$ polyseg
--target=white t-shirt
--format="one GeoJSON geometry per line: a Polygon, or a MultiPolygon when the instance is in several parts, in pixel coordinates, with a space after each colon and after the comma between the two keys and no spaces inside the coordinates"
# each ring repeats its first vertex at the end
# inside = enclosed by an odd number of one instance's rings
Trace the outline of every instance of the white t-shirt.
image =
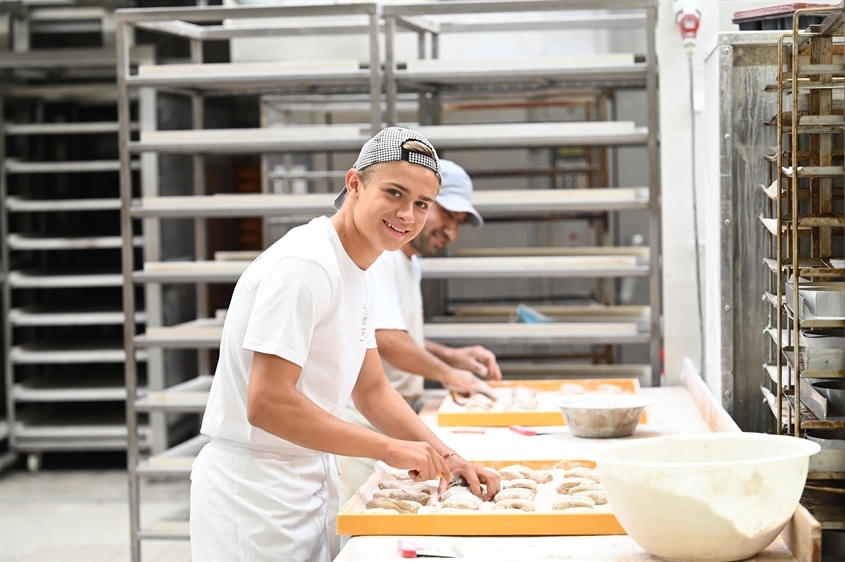
{"type": "MultiPolygon", "coordinates": [[[[415,255],[410,258],[400,250],[383,253],[368,270],[372,275],[375,291],[378,296],[373,316],[375,330],[386,329],[406,331],[419,346],[425,348],[423,304],[420,286],[421,273],[418,260],[415,255]]],[[[414,400],[422,394],[424,380],[421,376],[398,369],[382,357],[385,373],[391,385],[407,400],[414,400]]]]}
{"type": "Polygon", "coordinates": [[[367,349],[376,347],[372,317],[373,303],[370,276],[356,265],[345,251],[329,218],[320,217],[307,224],[293,229],[259,256],[246,270],[237,282],[223,329],[218,366],[213,381],[201,431],[212,438],[225,440],[249,448],[285,454],[308,455],[315,451],[298,446],[253,426],[248,422],[246,409],[248,380],[255,351],[279,356],[302,367],[297,389],[329,413],[338,417],[349,400],[367,349]]]}

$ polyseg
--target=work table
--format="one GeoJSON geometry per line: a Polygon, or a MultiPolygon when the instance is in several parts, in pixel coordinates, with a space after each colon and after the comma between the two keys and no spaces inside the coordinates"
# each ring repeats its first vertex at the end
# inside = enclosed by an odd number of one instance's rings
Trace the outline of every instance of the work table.
{"type": "MultiPolygon", "coordinates": [[[[334,562],[403,560],[397,550],[398,538],[410,538],[419,547],[456,547],[464,560],[592,560],[599,561],[622,560],[641,561],[659,559],[650,555],[626,535],[604,535],[600,536],[477,537],[425,536],[421,537],[367,536],[351,537],[334,562]]],[[[445,444],[469,460],[502,460],[593,459],[598,451],[620,440],[614,439],[586,439],[574,437],[564,426],[554,428],[558,433],[532,436],[521,435],[504,428],[484,428],[484,433],[461,433],[467,429],[478,430],[483,428],[463,428],[437,426],[437,409],[444,396],[443,392],[431,394],[419,416],[445,444]]],[[[695,373],[694,378],[687,377],[685,386],[641,388],[641,394],[655,399],[655,403],[647,408],[647,423],[639,425],[634,435],[626,440],[668,435],[705,433],[715,430],[738,430],[725,412],[702,399],[702,381],[695,373]]],[[[782,538],[778,537],[772,544],[754,558],[756,562],[796,560],[782,538]]]]}

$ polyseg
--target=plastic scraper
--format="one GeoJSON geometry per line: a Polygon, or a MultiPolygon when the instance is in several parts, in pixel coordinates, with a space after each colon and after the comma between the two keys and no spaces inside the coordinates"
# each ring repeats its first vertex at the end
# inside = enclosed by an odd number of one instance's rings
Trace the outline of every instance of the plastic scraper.
{"type": "Polygon", "coordinates": [[[436,547],[425,545],[417,545],[409,539],[399,539],[398,544],[398,551],[403,558],[433,557],[434,558],[461,558],[460,554],[455,548],[442,546],[436,547]]]}

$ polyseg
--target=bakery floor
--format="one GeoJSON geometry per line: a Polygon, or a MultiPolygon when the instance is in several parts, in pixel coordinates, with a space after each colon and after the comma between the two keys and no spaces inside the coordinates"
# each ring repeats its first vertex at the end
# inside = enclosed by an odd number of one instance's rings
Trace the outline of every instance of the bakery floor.
{"type": "MultiPolygon", "coordinates": [[[[69,470],[53,470],[46,468],[35,473],[13,468],[0,475],[0,562],[42,561],[129,561],[129,515],[126,471],[118,469],[102,470],[79,469],[69,470]]],[[[153,520],[184,507],[187,503],[189,482],[152,482],[142,484],[143,507],[142,522],[153,520]]],[[[189,541],[143,541],[142,552],[144,562],[159,561],[186,562],[190,560],[189,541]]]]}

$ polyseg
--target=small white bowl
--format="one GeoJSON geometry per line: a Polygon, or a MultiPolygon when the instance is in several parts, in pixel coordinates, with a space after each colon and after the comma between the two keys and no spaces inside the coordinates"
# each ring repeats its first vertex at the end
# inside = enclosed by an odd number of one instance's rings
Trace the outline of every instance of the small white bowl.
{"type": "Polygon", "coordinates": [[[754,433],[717,433],[697,435],[681,435],[644,439],[610,445],[598,454],[597,465],[602,484],[613,512],[624,529],[641,547],[659,558],[699,562],[728,562],[750,558],[770,544],[782,530],[796,508],[805,484],[810,456],[820,451],[819,445],[805,439],[754,433]]]}
{"type": "Polygon", "coordinates": [[[626,394],[585,393],[558,397],[549,400],[549,403],[560,408],[570,432],[577,437],[596,438],[610,438],[627,437],[634,433],[644,408],[654,403],[654,399],[640,395],[626,394]]]}

